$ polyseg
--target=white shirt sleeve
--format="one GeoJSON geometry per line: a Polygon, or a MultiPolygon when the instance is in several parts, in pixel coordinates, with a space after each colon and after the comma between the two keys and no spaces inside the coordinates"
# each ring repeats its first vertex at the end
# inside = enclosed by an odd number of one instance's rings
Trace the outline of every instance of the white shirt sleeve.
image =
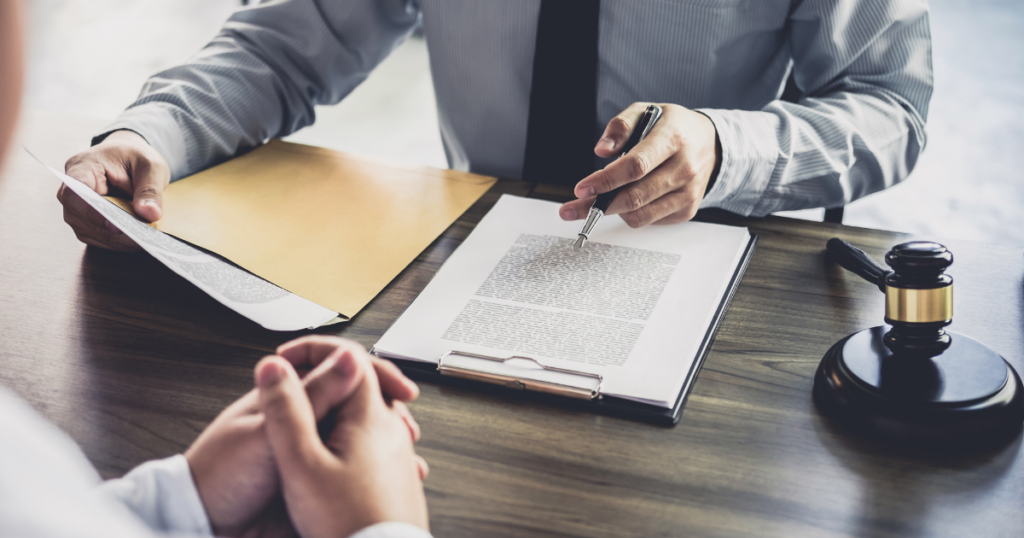
{"type": "Polygon", "coordinates": [[[393,522],[384,522],[367,527],[350,536],[350,538],[433,538],[430,533],[418,527],[407,523],[393,522]]]}
{"type": "MultiPolygon", "coordinates": [[[[70,438],[11,393],[0,387],[0,443],[0,536],[46,538],[155,538],[158,534],[121,503],[112,501],[109,496],[96,493],[101,479],[81,451],[70,438]]],[[[143,466],[140,474],[173,475],[180,477],[180,467],[167,473],[148,470],[143,466]]],[[[158,467],[167,466],[172,459],[154,463],[158,467]]],[[[166,484],[165,476],[153,480],[166,484]]],[[[173,496],[163,497],[171,503],[173,496]]]]}
{"type": "Polygon", "coordinates": [[[212,536],[212,529],[185,457],[181,454],[165,459],[146,462],[132,470],[122,478],[105,482],[98,488],[100,494],[125,506],[153,530],[165,532],[212,536]]]}

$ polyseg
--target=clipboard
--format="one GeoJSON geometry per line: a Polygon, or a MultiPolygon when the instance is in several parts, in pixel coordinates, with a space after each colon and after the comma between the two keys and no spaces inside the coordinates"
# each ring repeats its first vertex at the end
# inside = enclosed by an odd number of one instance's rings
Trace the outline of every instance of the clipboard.
{"type": "MultiPolygon", "coordinates": [[[[722,320],[744,275],[759,239],[756,234],[751,233],[741,260],[731,277],[727,290],[719,304],[708,328],[704,335],[696,356],[673,406],[668,408],[601,394],[600,389],[603,379],[596,374],[547,366],[533,358],[520,356],[502,358],[451,350],[439,357],[437,363],[424,362],[386,357],[397,365],[410,379],[491,392],[499,391],[505,396],[523,401],[531,401],[610,416],[665,426],[673,426],[679,422],[684,405],[699,371],[710,349],[722,320]],[[567,386],[525,378],[516,378],[444,364],[445,360],[453,356],[470,357],[486,361],[501,362],[517,359],[533,362],[540,368],[591,379],[598,378],[597,391],[587,392],[573,386],[567,386]]],[[[378,355],[375,349],[370,352],[378,355]]]]}

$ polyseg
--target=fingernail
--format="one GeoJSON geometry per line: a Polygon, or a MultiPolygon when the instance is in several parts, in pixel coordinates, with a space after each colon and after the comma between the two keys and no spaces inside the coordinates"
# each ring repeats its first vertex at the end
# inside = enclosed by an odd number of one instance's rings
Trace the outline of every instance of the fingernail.
{"type": "Polygon", "coordinates": [[[576,219],[577,214],[575,210],[571,208],[563,208],[560,213],[561,218],[564,220],[572,220],[576,219]]]}
{"type": "Polygon", "coordinates": [[[615,141],[611,138],[606,136],[601,138],[598,142],[598,149],[609,151],[613,150],[615,146],[615,141]]]}
{"type": "Polygon", "coordinates": [[[276,383],[284,376],[284,370],[281,365],[275,362],[268,362],[260,369],[258,382],[260,387],[264,388],[276,383]]]}
{"type": "Polygon", "coordinates": [[[577,187],[576,192],[577,198],[583,198],[595,195],[594,194],[594,188],[589,186],[584,187],[577,187]]]}
{"type": "Polygon", "coordinates": [[[350,376],[354,374],[356,369],[356,362],[354,357],[351,353],[346,351],[338,358],[336,363],[334,366],[341,375],[350,376]]]}

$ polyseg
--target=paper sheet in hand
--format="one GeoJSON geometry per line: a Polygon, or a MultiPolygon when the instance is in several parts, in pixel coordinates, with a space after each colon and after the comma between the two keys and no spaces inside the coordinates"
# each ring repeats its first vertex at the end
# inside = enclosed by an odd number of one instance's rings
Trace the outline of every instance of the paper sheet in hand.
{"type": "Polygon", "coordinates": [[[496,182],[495,178],[448,170],[392,164],[324,149],[275,140],[245,155],[171,184],[164,194],[164,217],[153,227],[218,254],[261,277],[297,295],[351,318],[358,312],[496,182]]]}
{"type": "Polygon", "coordinates": [[[46,167],[68,187],[156,259],[227,307],[270,330],[291,331],[317,327],[337,318],[337,313],[300,297],[157,230],[138,220],[79,181],[52,168],[46,167]]]}
{"type": "MultiPolygon", "coordinates": [[[[684,387],[699,350],[752,238],[746,228],[691,222],[682,224],[631,229],[617,216],[603,218],[583,250],[575,253],[571,247],[581,223],[565,222],[558,217],[558,204],[504,195],[416,299],[374,347],[375,352],[386,357],[436,363],[441,355],[452,350],[496,357],[527,356],[549,366],[603,375],[602,393],[667,408],[673,406],[684,387]]],[[[494,363],[477,359],[478,370],[571,385],[565,375],[542,371],[528,364],[494,363]]]]}

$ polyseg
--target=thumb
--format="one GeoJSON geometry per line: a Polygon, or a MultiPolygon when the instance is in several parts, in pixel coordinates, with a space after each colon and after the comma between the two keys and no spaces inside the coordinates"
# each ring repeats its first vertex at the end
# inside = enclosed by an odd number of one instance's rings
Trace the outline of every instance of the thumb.
{"type": "Polygon", "coordinates": [[[363,424],[369,421],[373,421],[376,416],[376,412],[387,406],[380,388],[380,383],[375,370],[369,359],[369,354],[351,354],[357,368],[362,371],[362,380],[351,392],[347,399],[345,405],[340,408],[340,416],[352,424],[363,424]]]}
{"type": "Polygon", "coordinates": [[[166,179],[147,159],[137,159],[132,168],[133,200],[133,209],[138,216],[150,222],[158,221],[162,216],[162,195],[167,183],[166,179]]]}
{"type": "Polygon", "coordinates": [[[634,103],[610,120],[595,147],[595,154],[603,158],[615,158],[629,138],[636,124],[649,103],[634,103]]]}
{"type": "Polygon", "coordinates": [[[272,356],[263,359],[256,365],[255,374],[260,406],[265,418],[265,428],[268,441],[282,475],[286,477],[297,473],[304,474],[318,457],[323,447],[318,434],[312,407],[302,384],[292,366],[284,359],[272,356]]]}

